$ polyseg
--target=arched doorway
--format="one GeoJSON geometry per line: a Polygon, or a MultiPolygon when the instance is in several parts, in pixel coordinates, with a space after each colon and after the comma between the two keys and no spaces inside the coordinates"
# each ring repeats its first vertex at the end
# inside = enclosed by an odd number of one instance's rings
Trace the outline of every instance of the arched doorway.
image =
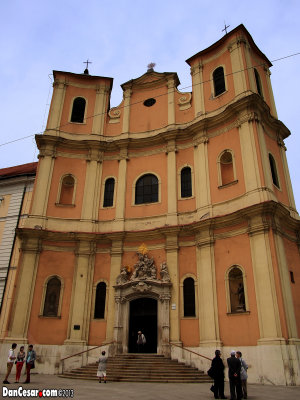
{"type": "Polygon", "coordinates": [[[143,352],[148,353],[157,353],[157,300],[152,298],[143,297],[130,301],[129,316],[128,348],[129,353],[137,353],[137,333],[140,329],[146,338],[146,343],[144,347],[143,352]]]}

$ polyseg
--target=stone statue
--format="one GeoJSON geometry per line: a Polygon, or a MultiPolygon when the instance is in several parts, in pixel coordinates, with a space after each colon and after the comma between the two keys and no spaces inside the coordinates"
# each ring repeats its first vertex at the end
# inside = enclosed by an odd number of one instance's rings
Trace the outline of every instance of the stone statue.
{"type": "Polygon", "coordinates": [[[126,283],[127,281],[128,283],[128,275],[129,275],[126,267],[123,267],[121,270],[121,271],[116,280],[116,283],[117,285],[126,283]]]}
{"type": "Polygon", "coordinates": [[[238,308],[241,308],[245,310],[245,300],[244,287],[242,283],[239,283],[238,290],[237,290],[239,306],[238,308]]]}
{"type": "Polygon", "coordinates": [[[138,261],[134,266],[134,271],[131,277],[131,280],[135,280],[140,279],[140,280],[151,279],[156,279],[157,271],[153,258],[149,258],[147,254],[144,254],[137,252],[139,260],[138,261]]]}
{"type": "Polygon", "coordinates": [[[168,270],[167,263],[165,262],[163,262],[160,267],[160,271],[161,279],[163,282],[170,282],[170,278],[168,270]]]}

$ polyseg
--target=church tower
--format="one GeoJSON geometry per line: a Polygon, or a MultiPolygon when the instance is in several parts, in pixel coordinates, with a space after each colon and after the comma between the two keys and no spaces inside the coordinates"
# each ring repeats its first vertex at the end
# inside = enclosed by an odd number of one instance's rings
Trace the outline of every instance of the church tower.
{"type": "MultiPolygon", "coordinates": [[[[39,372],[57,373],[58,359],[95,346],[105,346],[113,353],[135,352],[135,336],[140,329],[147,337],[147,351],[189,360],[189,349],[211,358],[218,347],[226,355],[232,348],[240,349],[251,366],[249,373],[249,381],[291,385],[300,384],[299,358],[300,300],[296,293],[300,290],[299,218],[295,205],[287,163],[284,141],[290,134],[286,126],[278,119],[270,79],[270,61],[258,48],[244,26],[240,25],[211,46],[187,59],[192,78],[192,92],[181,93],[177,88],[180,82],[176,72],[157,73],[151,65],[146,73],[123,84],[123,99],[118,107],[109,108],[113,78],[54,71],[54,90],[45,134],[36,136],[39,160],[30,214],[18,235],[22,244],[15,292],[5,342],[34,343],[39,356],[39,372]]],[[[192,360],[200,369],[208,370],[207,359],[195,356],[192,360]]]]}

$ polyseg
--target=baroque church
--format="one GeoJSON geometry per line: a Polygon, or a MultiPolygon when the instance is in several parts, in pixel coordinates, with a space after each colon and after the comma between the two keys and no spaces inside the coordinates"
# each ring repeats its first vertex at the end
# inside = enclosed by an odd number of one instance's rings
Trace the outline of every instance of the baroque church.
{"type": "Polygon", "coordinates": [[[176,72],[157,72],[150,66],[145,74],[122,84],[123,99],[118,107],[109,108],[113,78],[68,72],[54,71],[53,94],[45,133],[36,136],[39,158],[28,218],[17,230],[20,253],[10,302],[6,308],[7,319],[1,319],[1,359],[4,366],[8,346],[13,342],[20,344],[34,343],[38,356],[37,368],[40,373],[58,373],[60,359],[95,346],[105,346],[111,354],[135,353],[137,332],[141,330],[147,338],[145,351],[191,362],[189,350],[193,351],[193,364],[206,371],[210,361],[197,355],[213,358],[215,349],[220,348],[225,359],[232,349],[241,350],[249,365],[249,381],[288,385],[300,384],[300,299],[297,293],[300,289],[300,221],[295,205],[286,157],[285,140],[291,133],[277,117],[270,78],[271,63],[258,47],[244,26],[240,25],[215,43],[186,60],[191,72],[192,91],[182,93],[177,89],[180,83],[176,72]]]}

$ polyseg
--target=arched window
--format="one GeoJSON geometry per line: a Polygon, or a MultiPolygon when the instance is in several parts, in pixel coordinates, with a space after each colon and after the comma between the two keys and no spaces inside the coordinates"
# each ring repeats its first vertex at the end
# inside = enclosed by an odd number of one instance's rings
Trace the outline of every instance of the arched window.
{"type": "Polygon", "coordinates": [[[101,282],[97,284],[96,291],[95,301],[94,318],[97,319],[103,319],[105,314],[106,291],[106,284],[103,282],[101,282]]]}
{"type": "Polygon", "coordinates": [[[58,277],[54,277],[49,280],[47,284],[45,298],[43,312],[43,316],[51,317],[55,317],[58,316],[58,311],[60,296],[61,286],[61,282],[59,278],[58,277]]]}
{"type": "Polygon", "coordinates": [[[231,152],[226,150],[222,155],[220,158],[220,163],[221,181],[222,185],[225,185],[229,183],[234,181],[234,174],[233,161],[232,154],[231,152]]]}
{"type": "Polygon", "coordinates": [[[192,181],[191,168],[189,167],[184,167],[181,171],[181,197],[184,198],[191,197],[192,195],[192,181]]]}
{"type": "Polygon", "coordinates": [[[62,179],[61,186],[59,202],[59,203],[65,205],[69,205],[73,204],[73,199],[75,182],[74,177],[71,175],[67,175],[62,179]]]}
{"type": "Polygon", "coordinates": [[[228,284],[230,303],[230,312],[233,313],[246,312],[245,290],[244,286],[243,273],[239,267],[235,266],[229,271],[228,278],[228,284]]]}
{"type": "Polygon", "coordinates": [[[104,194],[103,207],[109,207],[113,206],[114,195],[115,179],[113,178],[108,178],[105,182],[104,194]]]}
{"type": "Polygon", "coordinates": [[[269,152],[269,160],[270,166],[272,177],[273,184],[275,185],[279,188],[280,187],[279,182],[277,170],[276,163],[274,158],[269,152]]]}
{"type": "Polygon", "coordinates": [[[195,290],[194,279],[190,277],[184,280],[183,284],[183,288],[184,308],[184,317],[193,317],[196,315],[195,312],[195,290]]]}
{"type": "Polygon", "coordinates": [[[74,99],[73,104],[71,118],[71,122],[82,123],[84,122],[85,109],[86,105],[86,101],[85,99],[81,97],[78,97],[74,99]]]}
{"type": "Polygon", "coordinates": [[[137,182],[136,181],[135,196],[135,204],[139,204],[150,203],[158,202],[158,179],[155,175],[151,174],[146,174],[139,178],[137,182]]]}
{"type": "Polygon", "coordinates": [[[258,73],[257,69],[254,68],[254,72],[255,76],[256,86],[258,94],[263,97],[262,94],[261,82],[259,73],[258,73]]]}
{"type": "Polygon", "coordinates": [[[221,94],[221,93],[225,92],[226,88],[225,87],[225,82],[224,71],[223,67],[218,67],[213,73],[214,94],[215,97],[221,94]]]}

